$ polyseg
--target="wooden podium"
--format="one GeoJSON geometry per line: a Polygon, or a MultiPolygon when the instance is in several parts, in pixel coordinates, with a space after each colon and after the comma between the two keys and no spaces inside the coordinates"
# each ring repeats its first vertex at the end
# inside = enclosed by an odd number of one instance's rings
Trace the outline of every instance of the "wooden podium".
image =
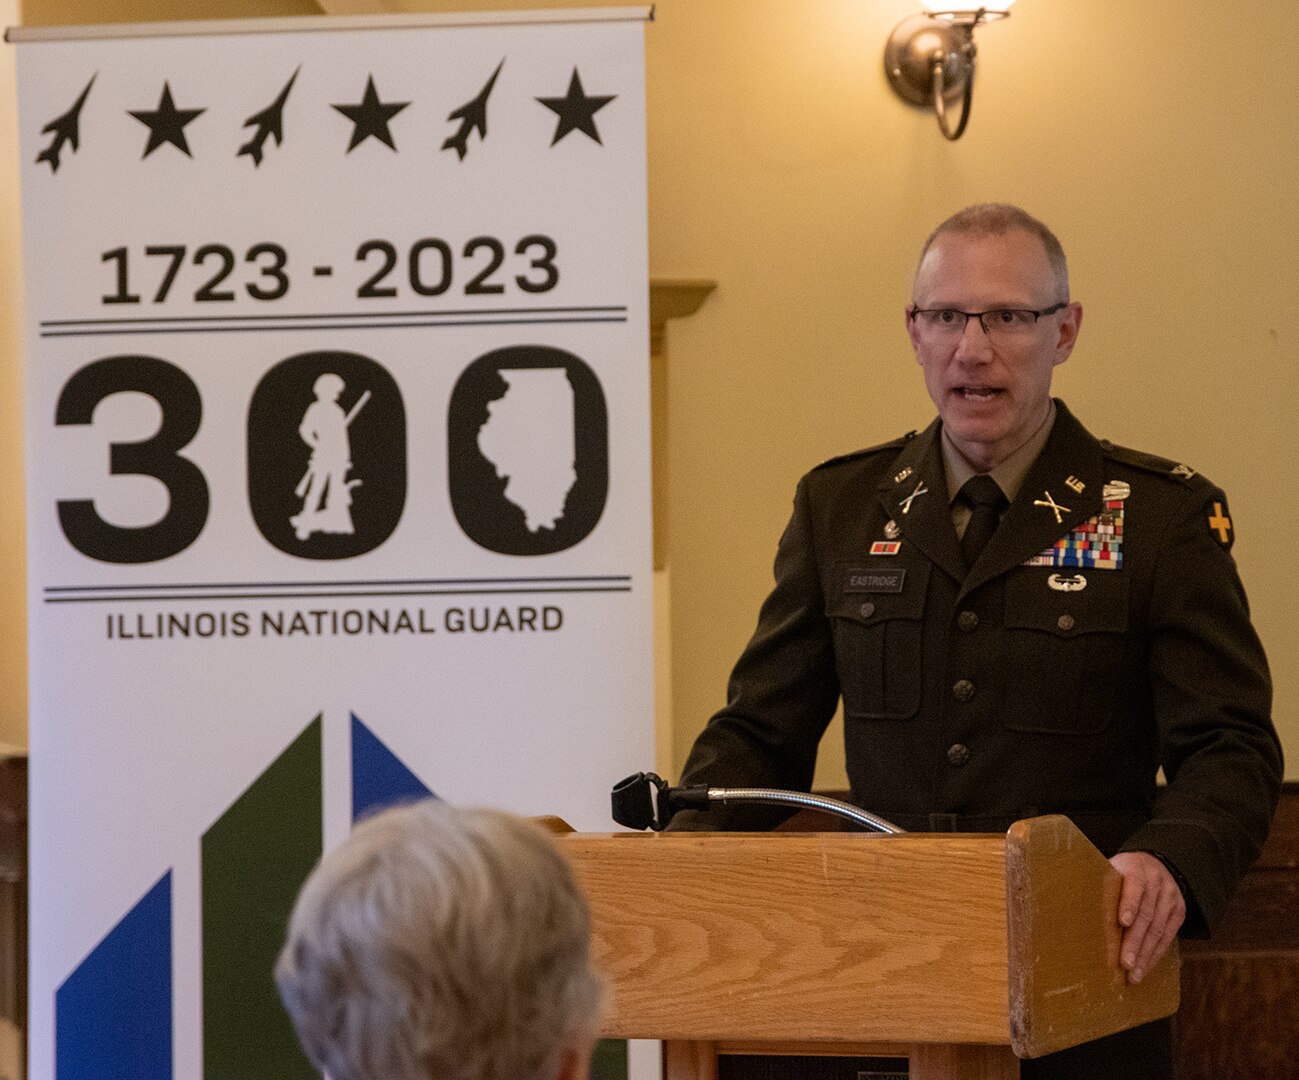
{"type": "Polygon", "coordinates": [[[581,834],[552,819],[560,846],[579,876],[591,904],[596,957],[610,977],[614,999],[602,1035],[666,1040],[667,1080],[715,1080],[718,1056],[753,1054],[906,1056],[912,1080],[1008,1080],[1019,1075],[1018,1058],[1035,1057],[1174,1013],[1178,1005],[1177,947],[1138,986],[1129,985],[1118,961],[1118,874],[1067,818],[1053,815],[1018,822],[1005,834],[719,833],[581,834]]]}

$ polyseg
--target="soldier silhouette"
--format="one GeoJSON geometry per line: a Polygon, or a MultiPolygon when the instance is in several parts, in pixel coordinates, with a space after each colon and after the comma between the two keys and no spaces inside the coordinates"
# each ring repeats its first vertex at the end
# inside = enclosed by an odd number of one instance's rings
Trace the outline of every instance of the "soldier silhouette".
{"type": "Polygon", "coordinates": [[[298,540],[306,540],[315,532],[351,535],[354,531],[350,508],[352,503],[351,488],[362,483],[359,479],[346,479],[351,467],[349,426],[370,398],[370,391],[365,391],[347,414],[337,401],[346,384],[338,374],[326,373],[318,377],[313,386],[314,400],[306,409],[298,429],[300,437],[312,449],[307,469],[295,490],[295,495],[304,499],[301,511],[289,518],[298,540]]]}

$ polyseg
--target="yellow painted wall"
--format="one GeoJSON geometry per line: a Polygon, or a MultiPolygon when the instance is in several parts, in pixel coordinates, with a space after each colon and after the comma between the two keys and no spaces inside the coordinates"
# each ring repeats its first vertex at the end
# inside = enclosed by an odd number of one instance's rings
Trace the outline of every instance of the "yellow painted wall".
{"type": "MultiPolygon", "coordinates": [[[[1017,201],[1052,224],[1070,253],[1074,292],[1087,309],[1080,346],[1058,377],[1057,389],[1097,434],[1187,461],[1227,488],[1239,534],[1236,551],[1277,681],[1276,713],[1294,776],[1299,776],[1299,654],[1290,628],[1299,593],[1291,552],[1299,532],[1299,480],[1288,436],[1299,401],[1299,334],[1293,313],[1299,273],[1299,221],[1290,192],[1299,162],[1299,129],[1286,115],[1288,61],[1299,45],[1299,31],[1284,5],[1255,0],[1196,9],[1168,0],[1019,0],[1012,18],[980,31],[980,78],[970,130],[956,145],[942,141],[932,120],[895,99],[883,78],[881,53],[890,28],[918,7],[909,0],[662,0],[648,29],[651,272],[656,276],[715,277],[720,287],[697,314],[669,328],[671,623],[675,773],[699,727],[723,699],[726,673],[753,627],[797,476],[821,459],[925,425],[932,414],[902,328],[917,245],[940,218],[970,201],[1017,201]]],[[[184,17],[248,14],[247,5],[29,0],[23,10],[29,23],[184,17]]],[[[514,2],[405,2],[387,5],[406,10],[557,6],[514,2]]],[[[823,755],[820,784],[842,786],[842,752],[833,738],[823,755]]],[[[11,599],[0,596],[4,657],[12,654],[11,599]]],[[[18,580],[12,544],[2,536],[5,583],[18,580]]],[[[0,701],[17,700],[22,688],[6,668],[0,701]]],[[[296,14],[300,3],[259,4],[260,14],[296,14]]],[[[17,491],[17,476],[0,470],[0,491],[17,491]]],[[[13,403],[0,385],[0,410],[13,403]]]]}

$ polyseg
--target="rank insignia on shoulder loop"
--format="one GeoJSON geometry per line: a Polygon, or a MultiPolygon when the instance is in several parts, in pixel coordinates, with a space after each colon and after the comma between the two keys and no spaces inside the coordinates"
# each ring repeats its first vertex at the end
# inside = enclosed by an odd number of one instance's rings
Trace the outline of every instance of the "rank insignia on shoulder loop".
{"type": "Polygon", "coordinates": [[[888,556],[897,555],[900,550],[900,541],[876,541],[871,543],[869,553],[873,556],[881,555],[888,556]]]}
{"type": "Polygon", "coordinates": [[[1195,475],[1195,470],[1186,464],[1179,464],[1170,470],[1171,474],[1189,479],[1195,475]]]}
{"type": "MultiPolygon", "coordinates": [[[[1100,570],[1117,570],[1122,568],[1122,551],[1124,527],[1124,502],[1118,498],[1105,501],[1101,512],[1078,525],[1049,548],[1027,560],[1023,565],[1100,570]]],[[[1053,575],[1048,584],[1054,589],[1069,591],[1055,584],[1053,575]]],[[[1072,582],[1071,578],[1060,577],[1060,582],[1072,582]]]]}
{"type": "Polygon", "coordinates": [[[884,526],[884,534],[887,539],[894,540],[900,536],[901,531],[895,520],[890,519],[884,526]]]}
{"type": "Polygon", "coordinates": [[[1223,502],[1215,500],[1212,505],[1212,510],[1208,516],[1208,526],[1215,540],[1225,549],[1230,549],[1234,539],[1234,529],[1228,512],[1223,502]]]}
{"type": "Polygon", "coordinates": [[[1115,480],[1104,485],[1103,492],[1103,499],[1106,501],[1116,500],[1121,501],[1127,499],[1131,493],[1130,485],[1127,482],[1115,480]]]}

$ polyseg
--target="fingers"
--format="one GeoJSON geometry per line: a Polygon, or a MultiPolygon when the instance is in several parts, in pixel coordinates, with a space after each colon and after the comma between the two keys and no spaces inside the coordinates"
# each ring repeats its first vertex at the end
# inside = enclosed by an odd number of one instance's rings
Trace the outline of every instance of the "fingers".
{"type": "Polygon", "coordinates": [[[1110,861],[1123,876],[1118,915],[1119,922],[1124,929],[1120,950],[1120,960],[1132,983],[1137,983],[1158,963],[1174,939],[1185,918],[1186,908],[1181,892],[1171,874],[1160,860],[1146,852],[1127,852],[1116,856],[1110,861]]]}

